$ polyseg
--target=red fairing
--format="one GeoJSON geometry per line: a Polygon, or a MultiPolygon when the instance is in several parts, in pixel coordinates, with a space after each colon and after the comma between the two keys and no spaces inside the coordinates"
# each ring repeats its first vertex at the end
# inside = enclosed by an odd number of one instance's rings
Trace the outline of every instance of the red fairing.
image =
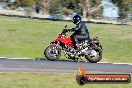
{"type": "Polygon", "coordinates": [[[72,43],[72,41],[70,37],[67,37],[61,38],[60,34],[55,41],[54,39],[54,42],[58,42],[58,41],[65,45],[70,45],[68,46],[72,48],[73,47],[74,47],[72,43]]]}

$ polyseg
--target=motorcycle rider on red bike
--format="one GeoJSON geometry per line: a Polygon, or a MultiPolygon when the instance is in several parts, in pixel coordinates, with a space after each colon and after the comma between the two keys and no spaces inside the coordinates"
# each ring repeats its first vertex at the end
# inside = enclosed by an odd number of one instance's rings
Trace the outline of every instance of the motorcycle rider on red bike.
{"type": "MultiPolygon", "coordinates": [[[[66,55],[67,55],[69,59],[75,60],[79,60],[79,59],[83,60],[80,58],[85,57],[86,60],[92,63],[96,63],[100,61],[102,58],[102,47],[98,38],[97,37],[95,38],[90,39],[89,33],[87,28],[85,24],[82,20],[80,16],[77,13],[73,18],[73,23],[76,24],[76,27],[71,29],[67,29],[63,29],[62,33],[60,34],[59,35],[55,40],[51,42],[49,46],[45,49],[44,54],[47,59],[50,60],[55,61],[53,60],[58,60],[60,58],[61,54],[61,50],[63,50],[65,54],[66,55]],[[68,32],[69,31],[73,31],[74,33],[69,37],[66,36],[66,32],[68,32]]],[[[66,24],[65,28],[68,26],[66,24]]]]}
{"type": "Polygon", "coordinates": [[[87,40],[90,41],[90,38],[89,33],[87,27],[83,21],[82,20],[81,16],[77,14],[74,16],[73,15],[73,20],[72,21],[75,25],[76,23],[76,27],[71,29],[65,29],[66,32],[70,31],[74,31],[74,32],[71,36],[72,41],[74,45],[74,47],[78,52],[79,50],[79,41],[87,40]]]}

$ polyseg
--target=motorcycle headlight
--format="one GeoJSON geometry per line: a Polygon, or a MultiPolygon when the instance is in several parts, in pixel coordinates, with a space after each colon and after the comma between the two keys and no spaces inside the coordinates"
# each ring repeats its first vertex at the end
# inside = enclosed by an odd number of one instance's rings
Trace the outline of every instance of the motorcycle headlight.
{"type": "Polygon", "coordinates": [[[66,34],[62,34],[61,37],[61,38],[65,38],[66,34]]]}

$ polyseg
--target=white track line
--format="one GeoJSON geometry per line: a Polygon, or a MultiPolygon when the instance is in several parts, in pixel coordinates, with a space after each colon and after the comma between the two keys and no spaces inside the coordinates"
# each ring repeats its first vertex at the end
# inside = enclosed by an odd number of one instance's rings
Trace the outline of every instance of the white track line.
{"type": "Polygon", "coordinates": [[[112,64],[116,64],[123,65],[121,64],[128,65],[132,65],[132,63],[117,63],[105,62],[97,62],[100,63],[107,63],[112,64]]]}
{"type": "Polygon", "coordinates": [[[6,58],[9,59],[32,59],[30,58],[6,58]]]}
{"type": "Polygon", "coordinates": [[[111,63],[109,62],[97,62],[100,63],[111,63]]]}
{"type": "Polygon", "coordinates": [[[5,58],[7,57],[0,57],[0,59],[5,58]]]}
{"type": "Polygon", "coordinates": [[[128,65],[132,65],[132,63],[111,63],[114,64],[118,64],[123,65],[121,64],[128,65]]]}
{"type": "Polygon", "coordinates": [[[32,59],[30,58],[12,58],[0,57],[0,59],[32,59]]]}

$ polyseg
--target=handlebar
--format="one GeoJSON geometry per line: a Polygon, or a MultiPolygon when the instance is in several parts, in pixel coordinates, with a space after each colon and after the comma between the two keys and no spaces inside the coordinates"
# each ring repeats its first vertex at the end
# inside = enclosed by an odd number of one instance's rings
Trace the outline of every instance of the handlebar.
{"type": "Polygon", "coordinates": [[[75,31],[75,28],[71,28],[73,29],[63,29],[63,32],[62,33],[70,32],[71,31],[75,31]]]}
{"type": "Polygon", "coordinates": [[[72,29],[63,29],[62,33],[65,33],[71,30],[72,29]]]}

